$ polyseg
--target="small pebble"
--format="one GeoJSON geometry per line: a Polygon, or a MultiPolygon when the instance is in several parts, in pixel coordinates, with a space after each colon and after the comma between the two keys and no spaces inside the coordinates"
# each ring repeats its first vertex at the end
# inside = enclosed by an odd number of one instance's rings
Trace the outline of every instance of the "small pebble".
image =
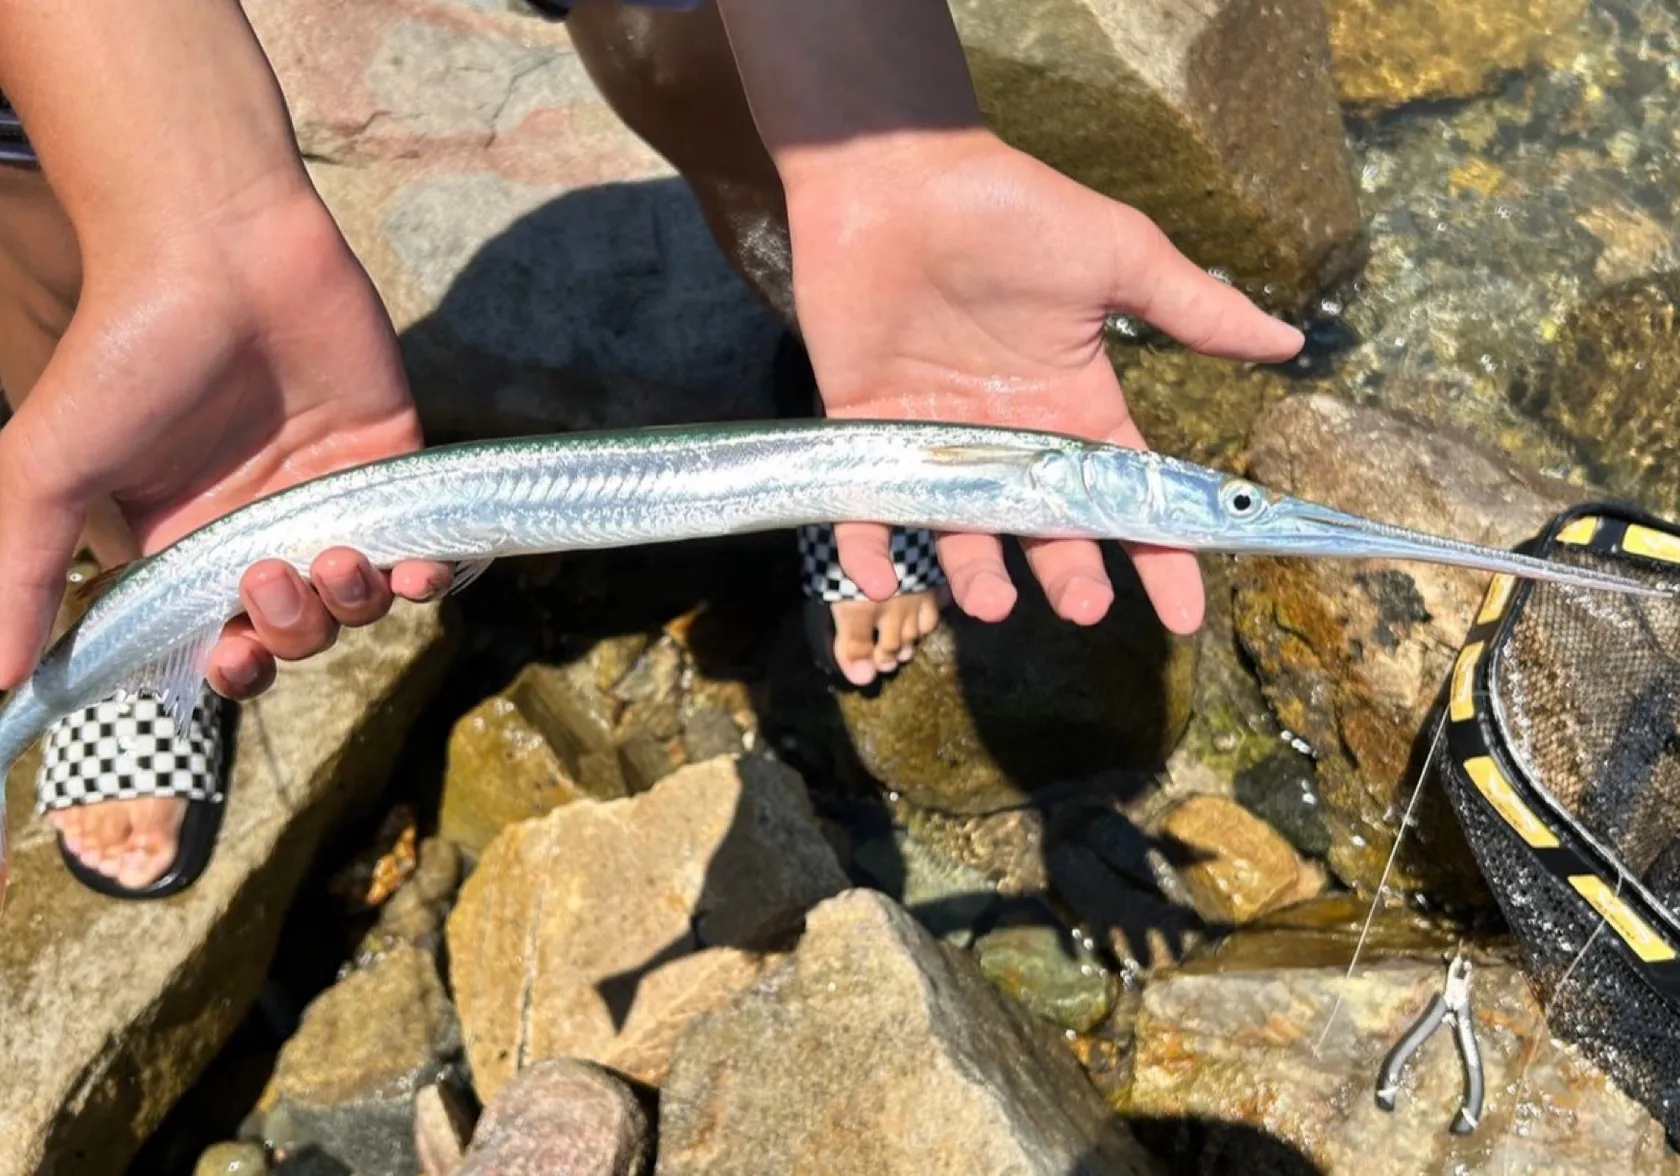
{"type": "Polygon", "coordinates": [[[263,1148],[253,1143],[238,1143],[228,1142],[213,1145],[202,1154],[194,1169],[194,1176],[259,1176],[268,1172],[267,1158],[263,1148]]]}

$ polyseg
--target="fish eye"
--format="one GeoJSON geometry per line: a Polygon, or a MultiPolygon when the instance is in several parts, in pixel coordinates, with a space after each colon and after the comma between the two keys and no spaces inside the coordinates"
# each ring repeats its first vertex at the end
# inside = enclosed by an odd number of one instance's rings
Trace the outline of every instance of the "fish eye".
{"type": "Polygon", "coordinates": [[[1227,513],[1236,518],[1247,518],[1258,514],[1264,505],[1264,496],[1260,489],[1250,483],[1239,481],[1226,483],[1221,492],[1221,504],[1227,513]]]}

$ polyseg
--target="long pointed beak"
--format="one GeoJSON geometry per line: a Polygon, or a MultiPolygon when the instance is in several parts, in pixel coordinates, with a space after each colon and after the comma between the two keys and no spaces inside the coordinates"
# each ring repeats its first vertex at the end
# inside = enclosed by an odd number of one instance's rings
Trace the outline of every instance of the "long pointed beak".
{"type": "Polygon", "coordinates": [[[1668,597],[1676,591],[1611,573],[1565,564],[1385,524],[1298,499],[1275,500],[1267,516],[1255,522],[1252,539],[1243,545],[1252,552],[1269,554],[1417,560],[1586,588],[1613,591],[1649,597],[1668,597]]]}

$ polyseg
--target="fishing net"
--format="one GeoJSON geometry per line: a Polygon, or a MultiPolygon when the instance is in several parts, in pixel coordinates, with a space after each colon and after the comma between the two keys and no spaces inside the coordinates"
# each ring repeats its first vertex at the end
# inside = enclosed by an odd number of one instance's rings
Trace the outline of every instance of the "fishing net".
{"type": "MultiPolygon", "coordinates": [[[[1440,776],[1479,863],[1520,946],[1528,974],[1546,1005],[1551,1032],[1581,1048],[1663,1123],[1671,1141],[1680,1140],[1680,880],[1680,598],[1654,599],[1501,577],[1494,581],[1456,663],[1449,687],[1440,776]]],[[[1594,503],[1558,516],[1529,550],[1551,559],[1629,575],[1657,586],[1680,588],[1680,529],[1648,515],[1594,503]]]]}

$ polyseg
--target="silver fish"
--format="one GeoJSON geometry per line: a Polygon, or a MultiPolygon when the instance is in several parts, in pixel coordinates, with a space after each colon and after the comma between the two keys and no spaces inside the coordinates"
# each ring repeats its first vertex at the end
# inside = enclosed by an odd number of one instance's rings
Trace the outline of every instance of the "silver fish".
{"type": "MultiPolygon", "coordinates": [[[[586,548],[608,548],[791,528],[808,523],[857,521],[1022,536],[1121,540],[1189,550],[1412,559],[1645,595],[1661,593],[1633,580],[1389,526],[1269,491],[1244,480],[1162,455],[1043,432],[948,424],[830,420],[634,429],[441,446],[332,473],[255,501],[128,566],[0,708],[0,771],[7,771],[55,720],[107,697],[152,692],[181,724],[198,696],[205,660],[225,622],[243,611],[237,587],[244,572],[257,561],[278,557],[304,573],[322,550],[347,545],[383,568],[409,558],[464,564],[459,588],[496,558],[586,548]]],[[[0,879],[7,858],[0,840],[0,879]]]]}

